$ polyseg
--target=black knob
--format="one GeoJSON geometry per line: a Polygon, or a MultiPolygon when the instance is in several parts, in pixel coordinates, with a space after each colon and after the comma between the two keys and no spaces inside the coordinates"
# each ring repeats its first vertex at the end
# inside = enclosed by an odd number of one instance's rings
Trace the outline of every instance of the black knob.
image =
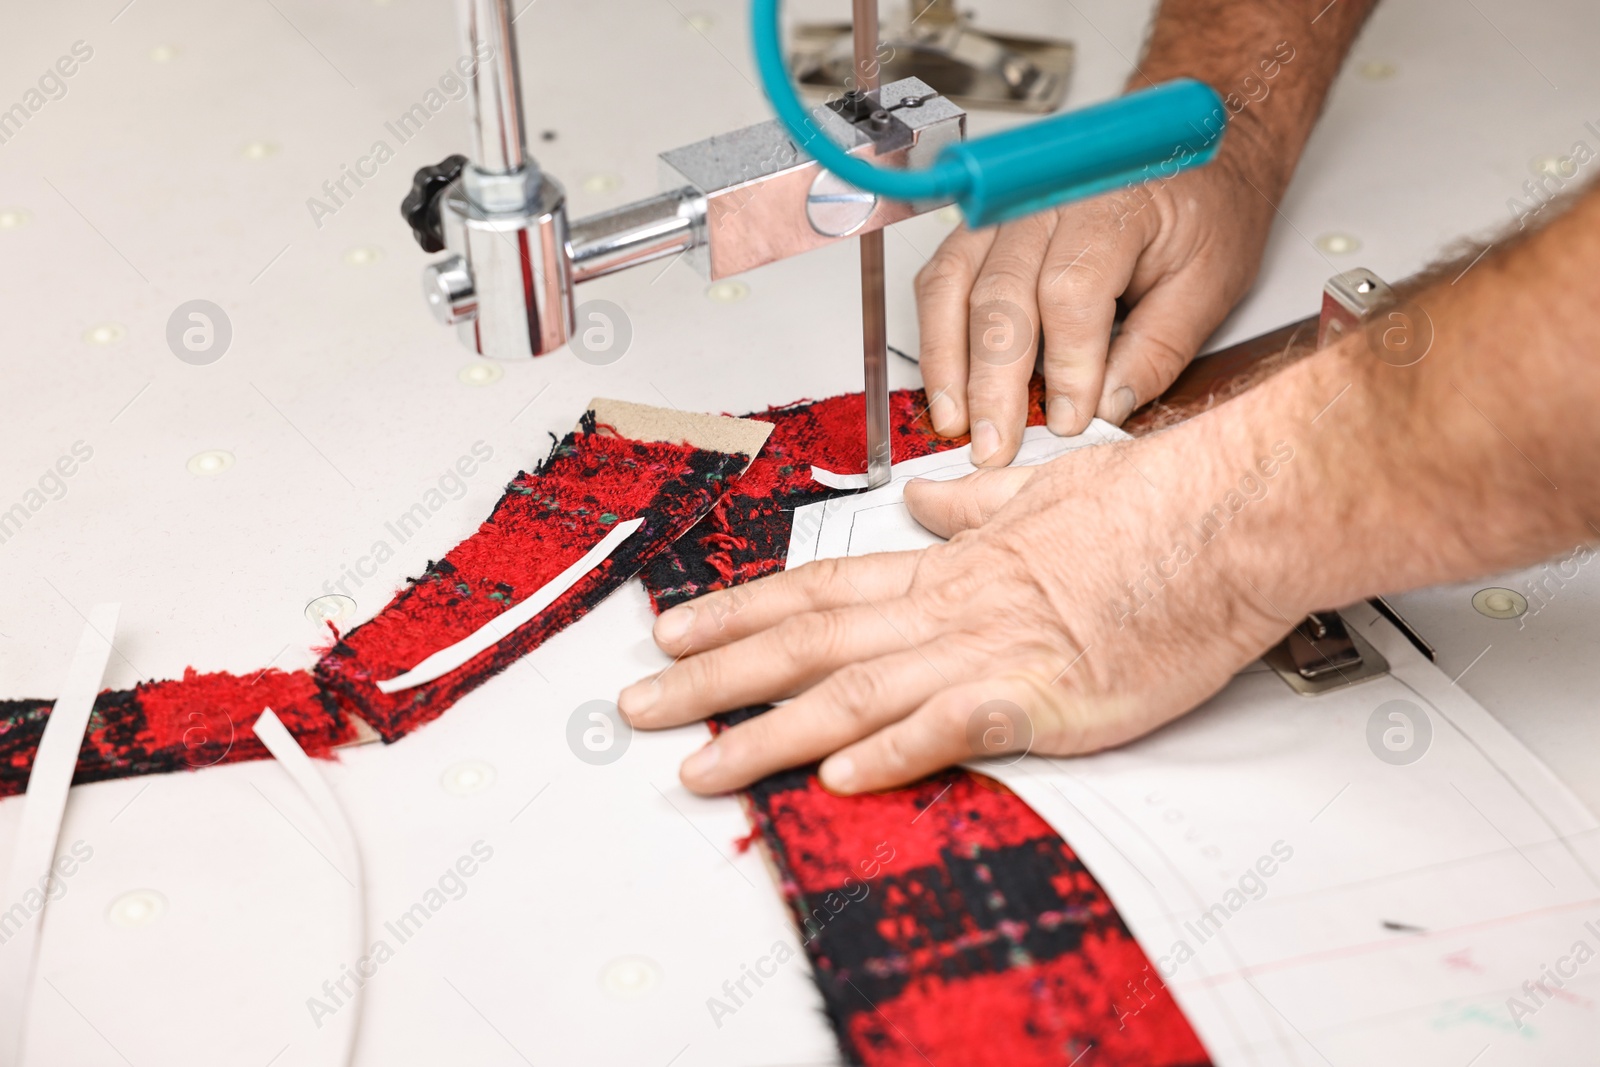
{"type": "Polygon", "coordinates": [[[448,157],[436,165],[425,166],[416,172],[411,191],[402,202],[401,209],[402,216],[411,227],[414,237],[423,250],[432,253],[445,248],[438,200],[446,188],[458,178],[467,161],[467,156],[456,154],[448,157]]]}

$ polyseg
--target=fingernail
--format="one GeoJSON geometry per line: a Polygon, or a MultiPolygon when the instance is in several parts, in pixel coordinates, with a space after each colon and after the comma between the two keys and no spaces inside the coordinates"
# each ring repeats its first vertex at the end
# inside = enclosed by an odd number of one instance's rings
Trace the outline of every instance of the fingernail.
{"type": "Polygon", "coordinates": [[[685,604],[668,610],[659,617],[654,628],[658,642],[677,642],[687,636],[693,625],[695,618],[695,609],[693,605],[685,604]]]}
{"type": "Polygon", "coordinates": [[[1050,431],[1058,435],[1067,435],[1073,428],[1077,419],[1077,409],[1070,397],[1063,395],[1050,398],[1047,405],[1047,426],[1050,431]]]}
{"type": "Polygon", "coordinates": [[[992,422],[986,419],[980,419],[973,424],[971,432],[971,443],[972,455],[975,462],[982,463],[995,453],[1000,448],[1000,437],[996,428],[992,422]]]}
{"type": "Polygon", "coordinates": [[[646,711],[659,700],[659,683],[653,678],[639,681],[629,686],[620,693],[618,699],[619,710],[631,720],[635,716],[646,711]]]}
{"type": "Polygon", "coordinates": [[[958,410],[954,400],[947,395],[941,393],[932,400],[929,411],[930,417],[935,429],[943,436],[956,436],[958,410]]]}
{"type": "Polygon", "coordinates": [[[718,763],[720,756],[720,747],[713,741],[708,743],[685,760],[681,768],[681,775],[686,778],[699,778],[707,774],[718,763]]]}
{"type": "Polygon", "coordinates": [[[824,761],[819,770],[819,777],[824,787],[833,792],[840,793],[848,793],[852,791],[856,777],[856,770],[852,759],[848,756],[838,755],[824,761]]]}
{"type": "Polygon", "coordinates": [[[1133,410],[1136,402],[1135,394],[1130,387],[1123,386],[1116,389],[1109,398],[1107,405],[1106,421],[1119,425],[1126,420],[1133,410]]]}

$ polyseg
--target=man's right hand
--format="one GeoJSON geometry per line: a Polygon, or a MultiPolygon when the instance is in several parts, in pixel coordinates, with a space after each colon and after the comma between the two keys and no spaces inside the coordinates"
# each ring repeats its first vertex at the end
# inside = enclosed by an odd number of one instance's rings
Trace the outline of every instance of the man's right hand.
{"type": "Polygon", "coordinates": [[[1173,78],[1192,77],[1211,85],[1223,99],[1229,122],[1216,159],[1202,167],[981,231],[957,230],[917,276],[922,368],[934,427],[948,437],[970,432],[975,463],[1003,467],[1015,456],[1026,421],[1028,384],[1041,349],[1048,427],[1060,435],[1079,433],[1096,414],[1116,425],[1167,388],[1246,292],[1256,275],[1273,217],[1338,69],[1376,0],[1304,6],[1263,0],[1162,0],[1128,89],[1145,88],[1173,78]],[[1119,299],[1128,311],[1120,333],[1111,337],[1119,299]]]}
{"type": "Polygon", "coordinates": [[[947,437],[970,432],[975,463],[1002,466],[1015,456],[1027,418],[1027,395],[1042,332],[1047,426],[1058,435],[1080,434],[1095,414],[1117,425],[1168,387],[1247,290],[1255,277],[1274,212],[1273,203],[1244,175],[1239,153],[1224,153],[1208,166],[982,230],[957,229],[917,276],[922,368],[934,428],[947,437]],[[1131,307],[1117,337],[1111,333],[1119,299],[1131,307]]]}

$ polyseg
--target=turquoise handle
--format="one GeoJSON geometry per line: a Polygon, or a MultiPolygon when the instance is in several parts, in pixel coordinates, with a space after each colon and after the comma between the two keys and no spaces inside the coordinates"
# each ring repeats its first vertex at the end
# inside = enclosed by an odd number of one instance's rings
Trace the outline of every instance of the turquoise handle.
{"type": "Polygon", "coordinates": [[[894,200],[955,199],[971,226],[989,225],[1068,201],[1148,180],[1157,180],[1209,161],[1216,153],[1228,117],[1220,97],[1206,85],[1184,78],[1101,104],[946,148],[928,169],[904,170],[877,167],[851,155],[820,133],[797,97],[784,64],[778,15],[780,0],[752,0],[752,35],[758,71],[774,110],[796,143],[839,177],[861,189],[894,200]]]}
{"type": "Polygon", "coordinates": [[[1183,78],[1123,97],[944,149],[935,166],[958,165],[967,177],[956,199],[971,226],[984,226],[1140,182],[1165,179],[1215,157],[1228,115],[1217,92],[1199,82],[1183,78]]]}

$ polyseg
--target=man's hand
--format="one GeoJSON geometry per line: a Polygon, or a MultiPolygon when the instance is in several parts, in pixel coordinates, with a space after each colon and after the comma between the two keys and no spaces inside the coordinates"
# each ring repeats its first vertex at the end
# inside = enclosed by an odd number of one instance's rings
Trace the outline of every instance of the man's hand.
{"type": "Polygon", "coordinates": [[[1058,434],[1078,434],[1095,414],[1117,425],[1170,384],[1254,281],[1271,221],[1341,62],[1375,0],[1303,6],[1254,0],[1163,0],[1152,25],[1148,46],[1127,86],[1131,91],[1177,77],[1192,77],[1211,85],[1222,98],[1228,123],[1217,158],[1206,166],[993,228],[953,233],[917,277],[922,366],[933,425],[948,437],[970,432],[976,464],[1003,467],[1015,456],[1025,423],[1029,378],[1039,357],[1046,382],[1047,425],[1058,434]],[[1110,337],[1119,299],[1129,312],[1117,338],[1110,337]]]}
{"type": "Polygon", "coordinates": [[[1170,385],[1253,282],[1273,215],[1273,204],[1239,172],[1231,153],[1196,171],[1069,205],[994,228],[955,231],[917,275],[922,370],[934,426],[945,437],[971,432],[974,461],[980,465],[1005,465],[1016,455],[1026,422],[1028,389],[1042,335],[1047,424],[1058,435],[1078,435],[1096,415],[1117,425],[1170,385]],[[1119,299],[1131,308],[1117,337],[1110,337],[1119,299]]]}
{"type": "Polygon", "coordinates": [[[1079,450],[1040,468],[984,471],[955,483],[920,481],[906,486],[907,505],[922,524],[952,540],[927,550],[820,562],[671,609],[658,620],[655,639],[676,665],[622,693],[619,707],[633,724],[646,729],[678,725],[738,706],[793,697],[789,703],[726,731],[684,764],[683,782],[701,794],[734,790],[782,768],[822,759],[821,781],[835,792],[850,793],[899,785],[956,762],[1006,750],[1065,755],[1092,751],[1137,737],[1204,700],[1291,625],[1252,589],[1247,576],[1219,547],[1182,565],[1172,561],[1174,529],[1207,506],[1170,487],[1207,485],[1168,437],[1079,450]],[[1150,595],[1149,570],[1162,560],[1182,571],[1150,595]]]}
{"type": "Polygon", "coordinates": [[[1022,748],[1055,755],[1090,751],[1134,738],[1193,708],[1312,610],[1521,566],[1600,538],[1600,423],[1592,415],[1600,400],[1600,327],[1593,313],[1593,277],[1600,272],[1600,190],[1538,233],[1507,237],[1347,338],[1187,423],[1135,441],[1081,449],[1036,470],[983,470],[957,484],[908,484],[906,502],[922,523],[950,541],[927,550],[818,563],[674,608],[658,620],[654,636],[675,665],[621,693],[620,709],[638,727],[668,727],[732,708],[792,697],[789,703],[726,731],[684,763],[682,778],[698,793],[734,790],[779,769],[821,760],[823,784],[841,793],[886,788],[971,757],[1022,748]]]}

